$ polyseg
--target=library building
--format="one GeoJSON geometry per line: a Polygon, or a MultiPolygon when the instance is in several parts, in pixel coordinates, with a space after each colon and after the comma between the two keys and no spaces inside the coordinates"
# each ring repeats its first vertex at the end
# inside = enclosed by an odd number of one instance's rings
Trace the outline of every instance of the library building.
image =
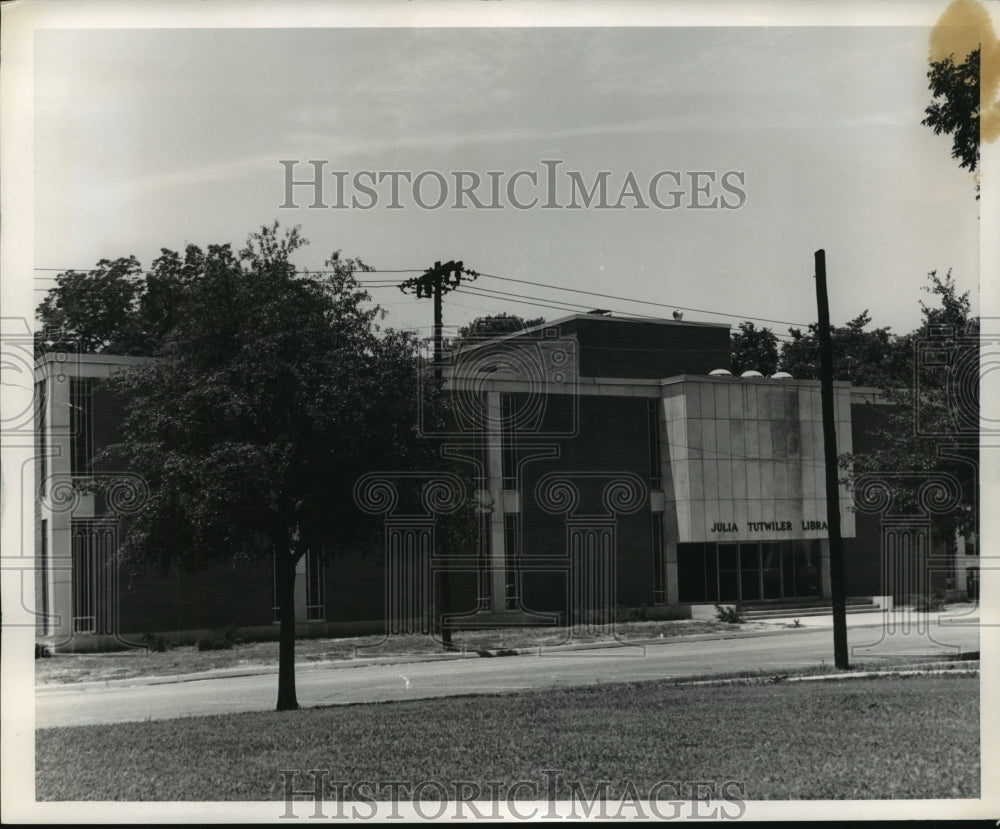
{"type": "MultiPolygon", "coordinates": [[[[447,430],[433,435],[457,471],[428,481],[425,515],[396,515],[392,510],[393,473],[366,474],[354,487],[358,510],[384,521],[384,549],[325,556],[318,550],[301,559],[296,585],[296,618],[301,636],[430,631],[443,616],[451,628],[570,623],[605,624],[624,618],[716,618],[716,606],[821,607],[830,600],[827,507],[819,381],[748,371],[737,377],[729,371],[730,327],[722,324],[577,313],[528,330],[475,343],[448,355],[441,372],[456,415],[447,430]],[[479,535],[467,551],[443,557],[435,550],[435,522],[448,499],[440,489],[459,489],[472,480],[480,507],[479,535]]],[[[142,481],[123,472],[99,493],[81,490],[79,480],[95,475],[91,458],[115,437],[127,404],[104,387],[104,380],[147,359],[103,355],[45,356],[36,365],[37,487],[35,531],[37,640],[56,651],[139,646],[150,633],[183,643],[230,626],[254,636],[277,636],[274,572],[268,558],[170,573],[118,556],[114,514],[142,491],[142,481]]],[[[839,503],[848,601],[877,610],[932,588],[954,598],[972,594],[979,567],[972,541],[932,542],[932,516],[887,517],[841,490],[839,503]]],[[[834,383],[837,453],[870,450],[882,402],[876,390],[834,383]]]]}

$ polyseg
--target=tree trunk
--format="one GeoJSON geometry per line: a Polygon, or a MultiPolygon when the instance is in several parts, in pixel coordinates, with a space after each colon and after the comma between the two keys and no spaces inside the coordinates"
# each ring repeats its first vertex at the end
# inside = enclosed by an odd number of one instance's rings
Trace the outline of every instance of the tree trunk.
{"type": "Polygon", "coordinates": [[[445,650],[455,650],[452,640],[452,631],[445,619],[445,615],[450,611],[451,603],[450,571],[446,570],[442,574],[441,589],[437,611],[437,618],[440,628],[442,645],[445,650]]]}
{"type": "Polygon", "coordinates": [[[296,694],[294,653],[295,645],[295,617],[294,594],[296,559],[287,548],[276,550],[276,583],[280,616],[278,696],[276,711],[295,710],[299,708],[296,694]]]}

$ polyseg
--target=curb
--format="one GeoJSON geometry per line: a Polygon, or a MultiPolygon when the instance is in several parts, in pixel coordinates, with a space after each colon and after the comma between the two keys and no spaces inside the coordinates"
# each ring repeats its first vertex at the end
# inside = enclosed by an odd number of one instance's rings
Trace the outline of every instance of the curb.
{"type": "MultiPolygon", "coordinates": [[[[817,681],[839,681],[894,677],[899,678],[915,676],[971,676],[980,674],[979,664],[976,660],[976,667],[936,668],[911,668],[889,669],[881,671],[859,671],[836,673],[798,675],[778,674],[755,677],[736,677],[683,681],[678,681],[670,684],[680,687],[736,685],[762,685],[817,681]]],[[[944,664],[961,664],[958,662],[947,662],[944,664]]]]}

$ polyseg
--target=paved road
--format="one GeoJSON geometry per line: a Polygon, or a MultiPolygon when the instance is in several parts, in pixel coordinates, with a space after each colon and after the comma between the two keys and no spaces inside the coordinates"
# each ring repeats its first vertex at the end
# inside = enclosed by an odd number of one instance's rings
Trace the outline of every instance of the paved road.
{"type": "MultiPolygon", "coordinates": [[[[475,693],[500,693],[528,689],[713,674],[747,670],[782,670],[832,663],[832,635],[829,629],[805,628],[758,636],[708,640],[676,640],[639,647],[572,650],[530,655],[371,665],[360,667],[302,666],[297,675],[298,700],[302,706],[405,700],[475,693]]],[[[276,698],[276,673],[175,682],[123,681],[101,685],[39,687],[35,693],[37,727],[106,723],[272,709],[276,698]]],[[[891,635],[880,626],[849,628],[849,641],[854,665],[872,664],[891,656],[938,656],[978,650],[978,630],[973,623],[957,627],[896,629],[891,635]]]]}

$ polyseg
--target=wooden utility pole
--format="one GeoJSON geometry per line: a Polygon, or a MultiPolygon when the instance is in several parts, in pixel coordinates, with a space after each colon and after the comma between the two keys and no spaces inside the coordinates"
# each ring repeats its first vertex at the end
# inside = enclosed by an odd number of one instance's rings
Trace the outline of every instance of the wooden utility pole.
{"type": "Polygon", "coordinates": [[[833,384],[833,365],[826,277],[825,250],[815,251],[815,274],[818,311],[821,391],[821,406],[823,426],[829,557],[834,643],[834,660],[837,668],[846,669],[849,665],[846,624],[846,597],[845,593],[843,551],[840,516],[840,499],[838,478],[836,425],[833,384]]]}
{"type": "MultiPolygon", "coordinates": [[[[439,260],[421,275],[407,280],[398,286],[403,293],[413,292],[418,299],[430,297],[433,299],[433,353],[434,373],[436,384],[440,387],[443,379],[442,362],[442,329],[443,325],[442,296],[458,287],[464,277],[473,280],[477,277],[477,273],[465,269],[462,261],[451,261],[442,264],[439,260]]],[[[453,649],[451,629],[444,623],[444,616],[450,608],[450,573],[445,571],[442,578],[439,607],[441,622],[440,626],[443,646],[447,649],[453,649]]]]}

